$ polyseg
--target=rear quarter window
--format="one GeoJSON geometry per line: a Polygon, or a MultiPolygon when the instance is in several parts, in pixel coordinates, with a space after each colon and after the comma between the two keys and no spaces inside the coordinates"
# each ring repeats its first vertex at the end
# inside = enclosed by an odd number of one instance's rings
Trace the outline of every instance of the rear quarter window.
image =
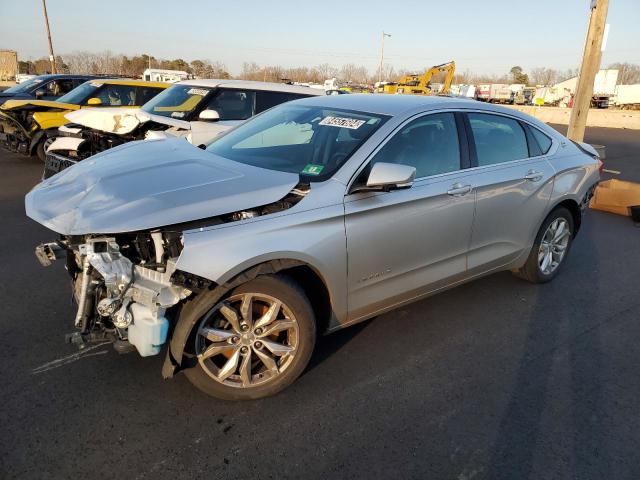
{"type": "Polygon", "coordinates": [[[530,127],[530,130],[542,153],[542,154],[546,154],[550,149],[552,144],[552,140],[545,134],[541,132],[541,131],[534,127],[530,127]]]}

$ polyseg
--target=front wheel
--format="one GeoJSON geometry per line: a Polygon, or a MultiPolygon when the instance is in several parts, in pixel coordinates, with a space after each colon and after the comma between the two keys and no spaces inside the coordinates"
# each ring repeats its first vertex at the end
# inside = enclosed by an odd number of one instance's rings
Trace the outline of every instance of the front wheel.
{"type": "Polygon", "coordinates": [[[305,294],[295,283],[281,276],[261,276],[233,290],[229,296],[211,307],[198,321],[193,339],[197,364],[184,372],[188,379],[198,388],[209,395],[226,400],[242,400],[262,398],[279,392],[291,384],[303,371],[311,356],[315,342],[316,326],[313,311],[305,294]]]}
{"type": "Polygon", "coordinates": [[[544,283],[550,281],[558,274],[559,270],[569,251],[574,233],[574,222],[572,214],[565,207],[559,207],[552,211],[542,224],[525,265],[515,273],[520,277],[533,283],[544,283]]]}
{"type": "Polygon", "coordinates": [[[40,140],[36,146],[36,154],[40,160],[44,163],[46,159],[46,152],[49,147],[53,142],[56,138],[49,137],[45,134],[40,140]]]}

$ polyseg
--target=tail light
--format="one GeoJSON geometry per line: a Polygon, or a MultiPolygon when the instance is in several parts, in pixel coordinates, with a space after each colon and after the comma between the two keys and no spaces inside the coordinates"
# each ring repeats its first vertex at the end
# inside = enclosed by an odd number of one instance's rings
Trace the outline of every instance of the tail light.
{"type": "Polygon", "coordinates": [[[603,171],[603,168],[604,164],[599,158],[597,159],[598,165],[598,170],[600,175],[602,175],[603,171]]]}

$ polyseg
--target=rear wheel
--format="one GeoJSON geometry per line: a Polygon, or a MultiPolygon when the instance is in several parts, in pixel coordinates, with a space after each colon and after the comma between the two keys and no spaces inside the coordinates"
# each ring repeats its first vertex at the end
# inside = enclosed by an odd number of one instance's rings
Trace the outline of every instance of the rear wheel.
{"type": "Polygon", "coordinates": [[[517,276],[534,283],[544,283],[552,280],[557,274],[569,251],[574,233],[574,222],[572,214],[565,207],[559,207],[551,212],[542,225],[537,235],[535,242],[524,266],[516,272],[517,276]]]}
{"type": "Polygon", "coordinates": [[[308,363],[315,343],[315,322],[313,311],[305,294],[294,282],[279,276],[261,276],[233,290],[228,297],[212,306],[198,321],[193,341],[198,364],[185,371],[185,375],[197,388],[214,397],[229,400],[257,399],[275,394],[288,386],[301,374],[308,363]]]}

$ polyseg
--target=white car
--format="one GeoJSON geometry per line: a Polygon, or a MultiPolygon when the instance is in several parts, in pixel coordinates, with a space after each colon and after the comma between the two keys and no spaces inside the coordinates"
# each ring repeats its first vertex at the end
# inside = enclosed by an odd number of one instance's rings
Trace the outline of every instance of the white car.
{"type": "Polygon", "coordinates": [[[312,96],[325,95],[324,91],[307,87],[276,83],[234,80],[221,80],[206,79],[178,82],[139,108],[121,108],[84,109],[64,115],[72,123],[59,127],[60,136],[48,147],[44,175],[47,178],[82,160],[102,151],[130,141],[172,136],[184,138],[196,146],[207,145],[221,133],[241,123],[251,117],[281,103],[312,96]]]}

